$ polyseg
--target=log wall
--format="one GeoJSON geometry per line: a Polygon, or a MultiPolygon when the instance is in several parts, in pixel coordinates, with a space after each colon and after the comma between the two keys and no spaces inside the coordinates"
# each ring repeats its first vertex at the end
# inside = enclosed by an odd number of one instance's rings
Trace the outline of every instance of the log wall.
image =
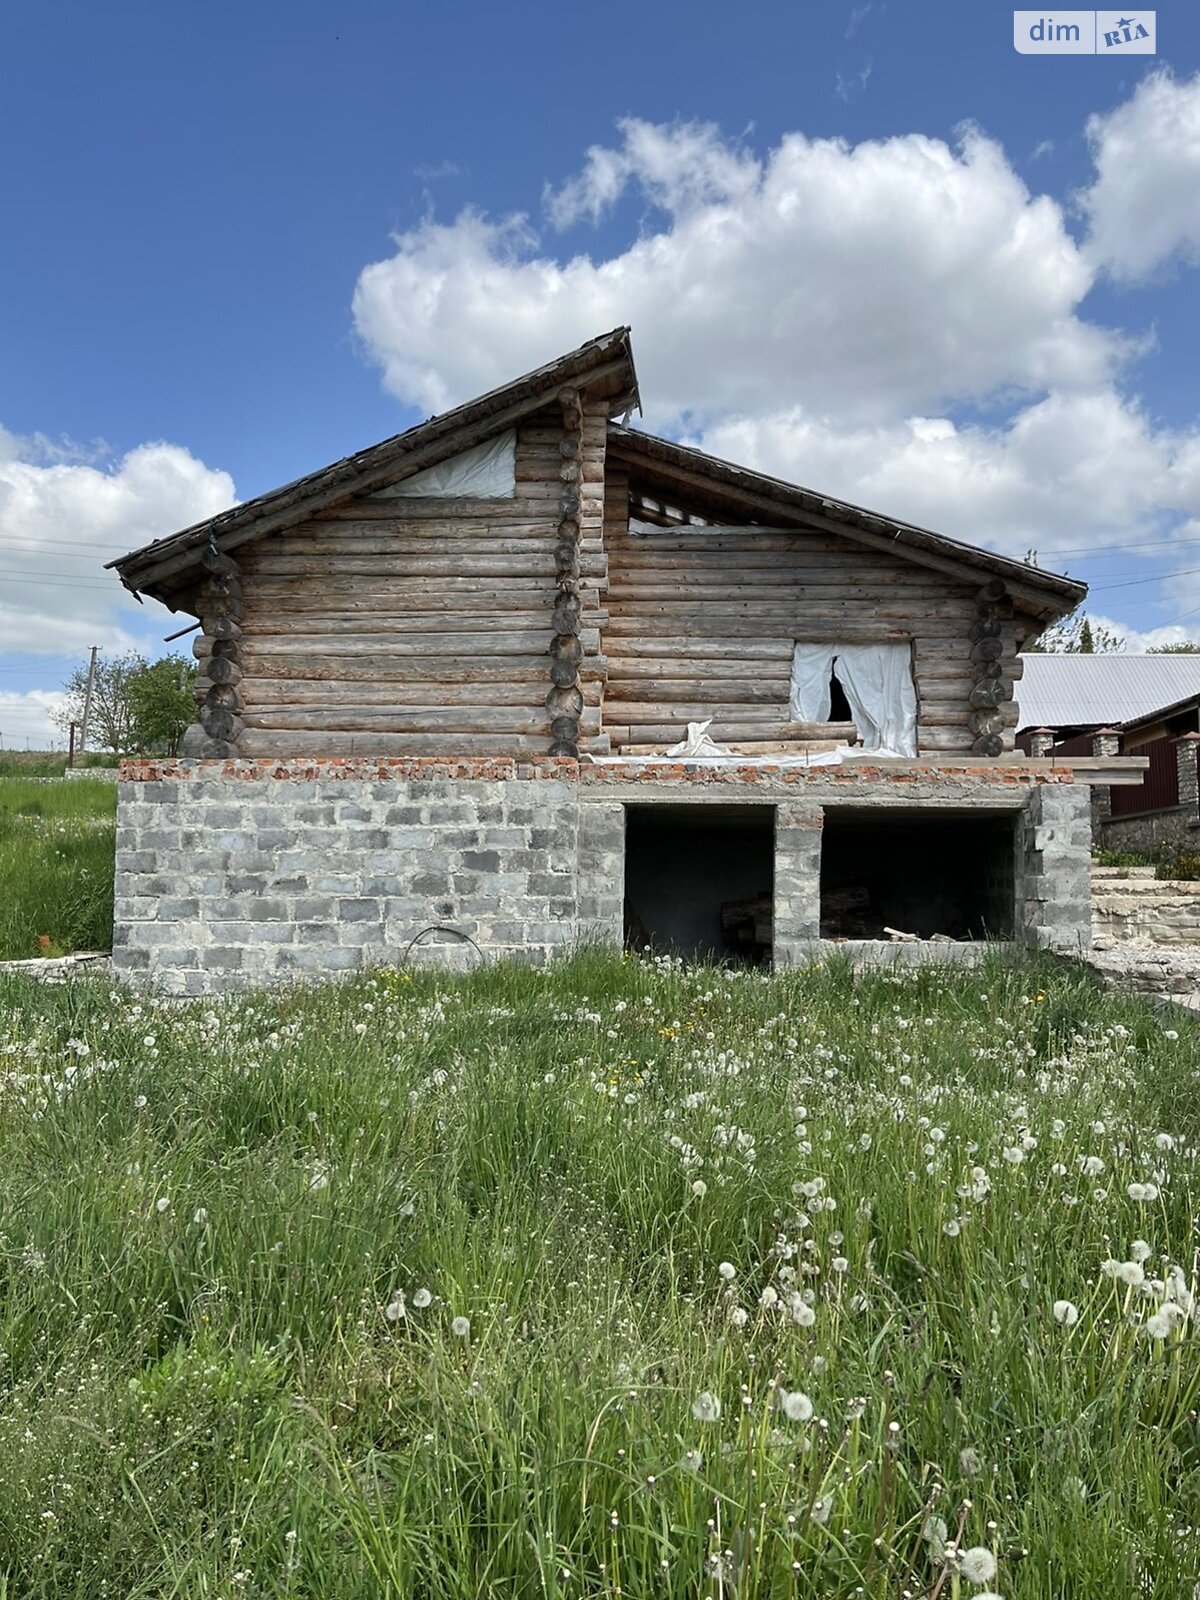
{"type": "MultiPolygon", "coordinates": [[[[285,532],[248,544],[239,552],[244,594],[238,754],[245,756],[324,755],[543,755],[552,744],[551,644],[564,465],[562,416],[558,402],[517,429],[515,498],[484,500],[355,498],[285,532]]],[[[601,537],[606,417],[585,410],[578,459],[581,469],[578,564],[579,750],[608,748],[600,730],[602,592],[607,568],[601,537]]],[[[204,637],[194,646],[204,674],[212,649],[204,637]]]]}
{"type": "MultiPolygon", "coordinates": [[[[648,536],[633,536],[629,530],[627,477],[613,465],[607,475],[605,542],[611,573],[602,638],[608,669],[603,705],[604,725],[614,745],[663,744],[684,737],[687,722],[712,718],[717,742],[772,741],[803,737],[787,718],[793,643],[909,641],[913,652],[920,753],[968,752],[979,735],[980,709],[971,700],[983,669],[973,657],[971,630],[978,617],[978,583],[958,582],[941,573],[823,532],[754,528],[710,533],[698,528],[662,529],[648,536]]],[[[1015,711],[998,696],[987,708],[989,732],[1002,728],[1003,748],[1012,748],[1015,711]]],[[[1016,643],[1004,639],[1001,688],[1011,693],[1016,643]]]]}

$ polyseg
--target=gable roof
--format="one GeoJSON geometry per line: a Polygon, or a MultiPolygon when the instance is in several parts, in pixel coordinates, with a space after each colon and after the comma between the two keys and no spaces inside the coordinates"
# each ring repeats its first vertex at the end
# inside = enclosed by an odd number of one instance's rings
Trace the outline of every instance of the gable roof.
{"type": "Polygon", "coordinates": [[[295,523],[339,501],[385,485],[449,457],[547,404],[559,388],[574,387],[609,403],[609,416],[641,406],[628,327],[620,327],[489,393],[432,418],[367,449],[108,563],[131,591],[148,593],[171,606],[192,588],[205,551],[213,542],[222,550],[295,523]]]}
{"type": "MultiPolygon", "coordinates": [[[[297,523],[348,498],[382,488],[452,456],[546,405],[559,388],[576,387],[607,404],[610,418],[640,405],[629,327],[620,327],[504,386],[324,468],[108,563],[134,594],[149,593],[175,610],[187,604],[210,546],[224,550],[297,523]]],[[[1019,609],[1044,624],[1064,615],[1085,597],[1085,584],[712,457],[653,435],[610,423],[608,448],[613,457],[650,478],[695,487],[753,521],[771,520],[832,531],[862,545],[908,558],[966,583],[1003,577],[1019,609]]]]}
{"type": "Polygon", "coordinates": [[[1019,728],[1118,727],[1200,695],[1200,655],[1165,655],[1036,653],[1023,655],[1024,670],[1015,690],[1020,716],[1019,728]]]}
{"type": "Polygon", "coordinates": [[[1088,590],[1084,583],[847,502],[744,468],[644,432],[609,423],[609,455],[648,476],[673,485],[682,493],[701,486],[718,499],[754,512],[757,520],[784,512],[803,522],[920,562],[969,582],[982,576],[1003,578],[1020,608],[1049,623],[1080,604],[1088,590]]]}

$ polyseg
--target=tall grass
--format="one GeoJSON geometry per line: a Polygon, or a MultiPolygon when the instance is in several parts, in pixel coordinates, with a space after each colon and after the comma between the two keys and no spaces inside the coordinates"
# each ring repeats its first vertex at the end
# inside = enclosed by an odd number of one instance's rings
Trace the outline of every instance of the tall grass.
{"type": "Polygon", "coordinates": [[[982,1597],[1059,1600],[1189,1595],[1200,1574],[1197,1332],[1194,1313],[1200,1027],[1094,990],[1070,969],[1039,965],[857,977],[845,966],[767,977],[585,955],[544,973],[497,965],[461,981],[388,972],[317,991],[183,1004],[147,1001],[94,981],[52,991],[0,978],[0,1574],[19,1596],[425,1597],[982,1597]]]}
{"type": "Polygon", "coordinates": [[[28,777],[0,777],[0,961],[87,949],[107,950],[112,938],[116,787],[111,781],[82,779],[55,783],[28,777]]]}
{"type": "MultiPolygon", "coordinates": [[[[16,777],[61,778],[67,766],[67,756],[64,752],[46,751],[0,751],[0,778],[16,777]]],[[[83,769],[112,768],[118,766],[118,758],[109,753],[99,752],[88,752],[76,758],[76,765],[83,769]]]]}

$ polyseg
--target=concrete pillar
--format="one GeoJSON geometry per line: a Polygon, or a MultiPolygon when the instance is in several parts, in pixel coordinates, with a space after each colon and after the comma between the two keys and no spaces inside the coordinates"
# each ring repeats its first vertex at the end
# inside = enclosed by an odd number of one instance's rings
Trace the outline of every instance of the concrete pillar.
{"type": "Polygon", "coordinates": [[[581,942],[591,941],[622,947],[624,936],[625,808],[622,803],[581,801],[579,813],[577,896],[577,932],[581,942]]]}
{"type": "Polygon", "coordinates": [[[1035,787],[1023,815],[1018,846],[1017,902],[1017,933],[1026,943],[1067,953],[1090,949],[1092,940],[1090,795],[1088,786],[1081,784],[1051,784],[1035,787]]]}
{"type": "Polygon", "coordinates": [[[774,965],[778,968],[803,960],[820,936],[820,882],[823,812],[819,807],[782,803],[776,810],[774,878],[774,965]]]}
{"type": "Polygon", "coordinates": [[[1029,736],[1029,753],[1031,757],[1040,758],[1047,758],[1052,754],[1055,736],[1055,731],[1048,728],[1039,728],[1032,731],[1029,736]]]}

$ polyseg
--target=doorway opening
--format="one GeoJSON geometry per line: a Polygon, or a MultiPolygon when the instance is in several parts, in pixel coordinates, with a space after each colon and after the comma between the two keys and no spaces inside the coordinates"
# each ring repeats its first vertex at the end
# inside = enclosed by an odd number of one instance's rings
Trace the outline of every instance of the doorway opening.
{"type": "Polygon", "coordinates": [[[683,805],[648,804],[626,806],[624,907],[625,945],[630,949],[672,954],[689,960],[734,961],[758,965],[770,964],[773,943],[774,807],[701,804],[683,805]]]}
{"type": "Polygon", "coordinates": [[[1015,813],[895,812],[883,808],[827,808],[822,839],[821,882],[821,938],[883,940],[897,932],[925,939],[940,937],[960,941],[1013,938],[1015,926],[1016,836],[1015,813]]]}

